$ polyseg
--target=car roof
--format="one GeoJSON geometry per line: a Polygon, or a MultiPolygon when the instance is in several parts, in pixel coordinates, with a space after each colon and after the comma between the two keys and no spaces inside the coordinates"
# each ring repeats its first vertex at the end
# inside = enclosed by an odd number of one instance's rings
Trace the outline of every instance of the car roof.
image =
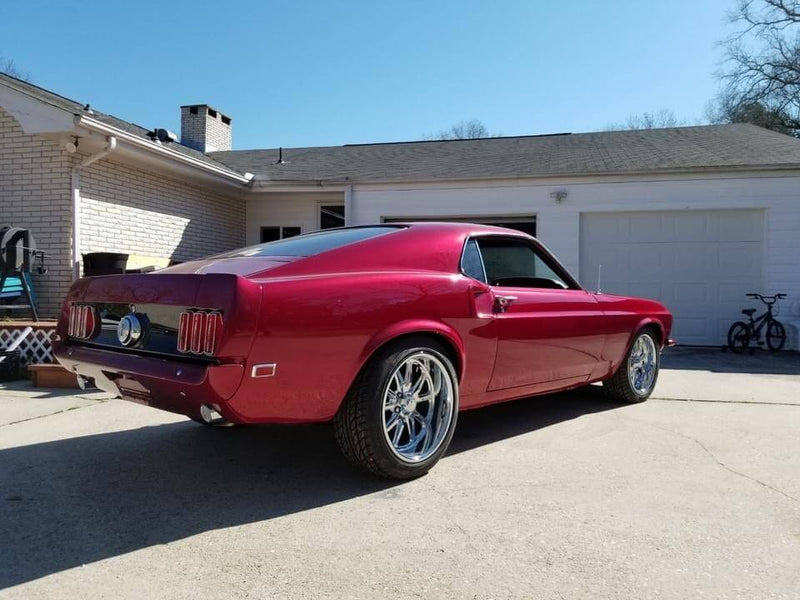
{"type": "Polygon", "coordinates": [[[514,235],[522,237],[531,237],[523,232],[503,227],[496,226],[477,223],[438,221],[411,221],[394,222],[383,224],[387,226],[400,226],[432,233],[440,232],[455,233],[461,233],[466,235],[485,234],[493,234],[514,235]]]}

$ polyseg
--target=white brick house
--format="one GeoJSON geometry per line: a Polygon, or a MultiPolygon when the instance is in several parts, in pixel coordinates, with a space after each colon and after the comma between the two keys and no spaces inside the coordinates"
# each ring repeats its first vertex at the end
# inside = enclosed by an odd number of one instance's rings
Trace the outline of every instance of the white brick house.
{"type": "Polygon", "coordinates": [[[51,256],[51,273],[37,281],[45,312],[53,313],[72,276],[73,263],[81,252],[105,250],[185,259],[227,248],[343,224],[361,224],[402,219],[457,219],[501,223],[536,233],[589,288],[595,287],[600,263],[604,291],[636,294],[662,299],[676,314],[675,336],[683,343],[717,344],[747,301],[742,294],[752,291],[789,293],[780,319],[800,322],[800,141],[749,125],[737,125],[458,141],[355,145],[334,147],[231,151],[231,118],[206,105],[181,106],[182,143],[153,142],[144,130],[108,115],[86,112],[81,105],[21,82],[0,76],[0,224],[28,225],[51,256]],[[112,136],[117,146],[80,171],[77,193],[73,169],[83,161],[107,149],[112,136]],[[78,152],[71,154],[64,148],[78,138],[78,152]]]}
{"type": "MultiPolygon", "coordinates": [[[[39,248],[47,252],[49,273],[33,277],[42,316],[55,317],[62,299],[77,272],[82,252],[106,251],[185,260],[245,244],[246,202],[243,192],[247,178],[185,145],[154,142],[146,136],[147,130],[87,109],[79,104],[0,74],[0,224],[31,228],[39,248]]],[[[196,145],[205,144],[207,130],[213,129],[205,107],[197,107],[193,116],[197,124],[192,124],[196,145]]],[[[220,129],[226,129],[228,146],[224,145],[226,133],[214,133],[218,148],[230,148],[230,121],[224,125],[219,118],[220,129]]]]}

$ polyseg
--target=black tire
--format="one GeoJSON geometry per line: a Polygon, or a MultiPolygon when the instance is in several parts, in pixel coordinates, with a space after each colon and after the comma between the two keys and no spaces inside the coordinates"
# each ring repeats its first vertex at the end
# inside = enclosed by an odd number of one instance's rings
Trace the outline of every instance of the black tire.
{"type": "Polygon", "coordinates": [[[402,480],[412,479],[423,475],[434,466],[447,450],[456,426],[458,411],[458,380],[456,372],[444,346],[432,338],[415,337],[407,338],[378,351],[363,369],[349,391],[333,422],[336,440],[344,456],[353,464],[373,474],[387,479],[402,480]],[[443,365],[451,384],[452,401],[448,423],[443,423],[444,433],[435,452],[423,460],[416,462],[407,462],[396,455],[384,431],[385,422],[384,395],[389,386],[393,374],[398,367],[413,355],[431,355],[443,365]]]}
{"type": "Polygon", "coordinates": [[[751,335],[750,326],[746,323],[742,321],[738,321],[733,323],[728,332],[728,346],[732,352],[738,354],[744,352],[749,346],[751,335]]]}
{"type": "Polygon", "coordinates": [[[784,326],[778,320],[773,320],[768,323],[766,331],[766,344],[771,351],[779,351],[783,349],[786,341],[786,332],[784,326]]]}
{"type": "Polygon", "coordinates": [[[660,365],[660,348],[657,335],[651,328],[646,328],[639,331],[634,337],[622,362],[612,377],[602,382],[606,397],[613,402],[634,403],[642,402],[649,398],[657,382],[660,365]],[[644,336],[649,338],[655,349],[655,362],[653,379],[648,388],[643,391],[638,390],[632,385],[629,375],[629,361],[639,339],[644,336]]]}

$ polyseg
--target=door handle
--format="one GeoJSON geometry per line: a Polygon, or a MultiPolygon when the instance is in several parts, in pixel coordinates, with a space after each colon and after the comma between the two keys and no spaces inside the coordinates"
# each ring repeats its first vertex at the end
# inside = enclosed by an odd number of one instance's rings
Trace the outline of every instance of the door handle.
{"type": "Polygon", "coordinates": [[[518,299],[514,296],[496,296],[494,304],[494,311],[497,313],[501,313],[505,312],[512,303],[518,299]]]}

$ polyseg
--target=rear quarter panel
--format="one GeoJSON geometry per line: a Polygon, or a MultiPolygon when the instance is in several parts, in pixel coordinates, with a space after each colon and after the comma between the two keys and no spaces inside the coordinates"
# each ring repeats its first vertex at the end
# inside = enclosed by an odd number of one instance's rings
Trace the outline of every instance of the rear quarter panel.
{"type": "Polygon", "coordinates": [[[485,390],[491,373],[496,345],[492,320],[474,315],[468,280],[460,275],[431,272],[410,272],[400,271],[339,274],[264,280],[261,313],[242,385],[230,405],[245,421],[324,421],[332,418],[365,361],[385,343],[402,335],[415,332],[436,332],[454,348],[461,366],[463,395],[485,390]],[[249,377],[252,364],[277,363],[276,376],[268,378],[249,377]]]}

